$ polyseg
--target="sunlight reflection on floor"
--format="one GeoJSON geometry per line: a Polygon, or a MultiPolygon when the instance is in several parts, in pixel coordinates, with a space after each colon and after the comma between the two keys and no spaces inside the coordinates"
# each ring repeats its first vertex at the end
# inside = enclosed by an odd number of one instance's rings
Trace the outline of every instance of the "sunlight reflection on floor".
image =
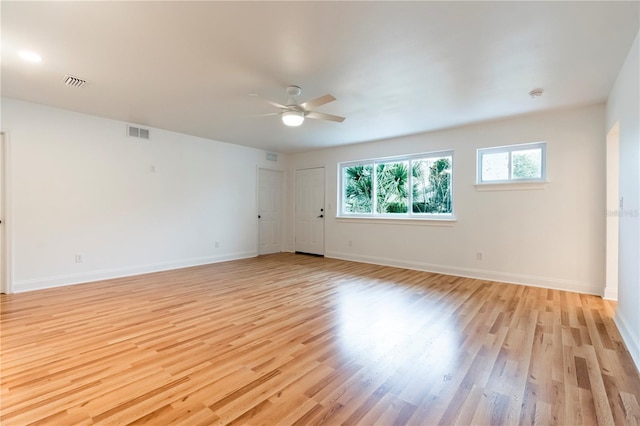
{"type": "Polygon", "coordinates": [[[338,335],[342,351],[366,365],[383,363],[391,368],[411,368],[412,375],[423,376],[432,380],[453,375],[458,361],[458,354],[464,337],[459,335],[455,325],[455,317],[423,299],[417,303],[411,291],[404,287],[379,285],[373,292],[371,286],[363,283],[361,288],[350,287],[341,289],[338,294],[339,306],[337,323],[341,325],[338,335]],[[380,297],[380,293],[384,293],[384,297],[380,297]]]}

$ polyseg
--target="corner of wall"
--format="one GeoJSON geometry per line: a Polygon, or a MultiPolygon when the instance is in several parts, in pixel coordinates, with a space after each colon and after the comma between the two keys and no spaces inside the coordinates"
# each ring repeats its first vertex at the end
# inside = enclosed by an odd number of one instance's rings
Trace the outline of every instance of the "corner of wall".
{"type": "Polygon", "coordinates": [[[618,288],[607,287],[604,289],[604,293],[602,296],[605,300],[616,301],[618,300],[618,288]]]}

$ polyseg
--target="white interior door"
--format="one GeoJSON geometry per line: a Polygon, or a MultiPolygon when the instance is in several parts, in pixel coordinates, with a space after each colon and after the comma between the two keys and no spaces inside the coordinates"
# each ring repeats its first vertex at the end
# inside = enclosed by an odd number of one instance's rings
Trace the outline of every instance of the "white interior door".
{"type": "Polygon", "coordinates": [[[258,169],[258,230],[259,234],[258,239],[258,253],[261,254],[277,253],[282,251],[281,243],[282,227],[282,193],[283,177],[281,171],[265,169],[258,169]]]}
{"type": "Polygon", "coordinates": [[[324,226],[325,212],[324,208],[325,194],[325,173],[324,168],[313,168],[313,169],[296,170],[295,228],[295,251],[299,252],[320,255],[324,255],[324,226]]]}

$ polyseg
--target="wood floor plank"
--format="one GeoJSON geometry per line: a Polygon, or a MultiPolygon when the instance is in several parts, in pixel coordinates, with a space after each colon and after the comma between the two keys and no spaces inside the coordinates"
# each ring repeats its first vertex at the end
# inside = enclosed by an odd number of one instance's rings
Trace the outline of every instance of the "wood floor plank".
{"type": "Polygon", "coordinates": [[[0,297],[0,421],[1,425],[140,424],[370,425],[505,424],[640,425],[640,376],[614,324],[615,304],[587,295],[293,254],[277,254],[254,258],[0,297]]]}

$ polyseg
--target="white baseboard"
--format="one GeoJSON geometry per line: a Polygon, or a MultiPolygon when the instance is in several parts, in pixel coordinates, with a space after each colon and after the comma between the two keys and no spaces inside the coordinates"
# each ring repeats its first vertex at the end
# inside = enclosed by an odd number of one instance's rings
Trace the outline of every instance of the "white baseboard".
{"type": "Polygon", "coordinates": [[[629,326],[628,322],[620,315],[618,310],[616,310],[616,314],[614,318],[614,321],[629,352],[637,368],[640,372],[640,336],[636,336],[630,331],[632,330],[629,326]]]}
{"type": "Polygon", "coordinates": [[[196,266],[253,257],[257,257],[257,252],[252,251],[250,252],[240,252],[232,253],[216,256],[210,256],[194,258],[151,264],[120,268],[97,270],[78,273],[26,280],[18,281],[14,282],[11,290],[15,293],[85,283],[150,273],[196,266]]]}
{"type": "Polygon", "coordinates": [[[378,257],[331,251],[326,251],[325,256],[331,258],[410,269],[442,274],[466,277],[478,279],[533,286],[602,296],[603,292],[603,288],[597,284],[561,279],[503,272],[435,264],[378,257]]]}
{"type": "Polygon", "coordinates": [[[603,298],[607,300],[616,301],[618,300],[618,288],[605,287],[604,292],[603,298]]]}

